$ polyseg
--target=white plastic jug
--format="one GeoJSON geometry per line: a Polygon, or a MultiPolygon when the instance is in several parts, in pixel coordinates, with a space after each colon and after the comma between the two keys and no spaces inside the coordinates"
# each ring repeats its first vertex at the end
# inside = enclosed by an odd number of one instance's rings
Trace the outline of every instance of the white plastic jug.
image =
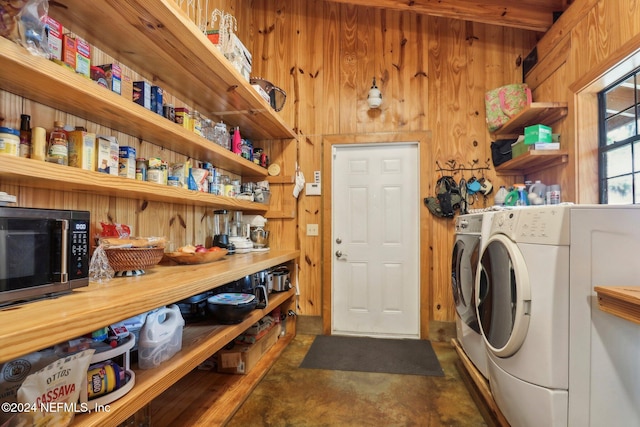
{"type": "Polygon", "coordinates": [[[546,197],[546,190],[547,186],[539,180],[536,180],[534,184],[532,184],[529,190],[529,194],[534,193],[539,197],[543,199],[547,198],[546,197]]]}
{"type": "Polygon", "coordinates": [[[182,344],[182,330],[185,323],[178,306],[174,304],[155,311],[148,314],[145,323],[140,332],[140,340],[138,344],[138,349],[139,367],[142,369],[150,369],[159,366],[162,362],[167,360],[181,350],[182,344]]]}

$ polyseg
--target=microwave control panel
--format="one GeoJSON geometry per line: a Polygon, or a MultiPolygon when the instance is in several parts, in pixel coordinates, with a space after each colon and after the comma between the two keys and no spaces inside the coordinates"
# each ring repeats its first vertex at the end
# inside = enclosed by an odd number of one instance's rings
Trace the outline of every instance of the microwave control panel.
{"type": "Polygon", "coordinates": [[[89,269],[89,222],[84,220],[69,220],[69,250],[70,260],[68,269],[69,271],[69,280],[88,277],[89,269]]]}

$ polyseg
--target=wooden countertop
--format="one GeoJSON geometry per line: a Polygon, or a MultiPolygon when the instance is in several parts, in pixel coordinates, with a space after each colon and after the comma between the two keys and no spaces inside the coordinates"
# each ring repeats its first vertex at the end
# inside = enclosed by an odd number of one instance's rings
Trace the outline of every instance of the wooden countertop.
{"type": "Polygon", "coordinates": [[[299,257],[299,250],[272,250],[265,253],[236,254],[208,264],[194,265],[159,265],[146,270],[146,274],[136,277],[117,277],[104,284],[91,282],[88,287],[77,289],[71,293],[57,298],[42,300],[0,309],[0,363],[68,340],[166,304],[172,303],[228,283],[258,271],[290,261],[299,257]]]}
{"type": "Polygon", "coordinates": [[[610,286],[595,286],[595,290],[597,294],[599,307],[602,311],[615,315],[629,321],[640,324],[640,287],[610,286]]]}

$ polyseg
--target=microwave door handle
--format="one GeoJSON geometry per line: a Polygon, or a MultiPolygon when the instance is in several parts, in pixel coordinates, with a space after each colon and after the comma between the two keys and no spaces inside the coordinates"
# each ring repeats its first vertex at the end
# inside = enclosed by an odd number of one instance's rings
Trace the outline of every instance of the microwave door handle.
{"type": "Polygon", "coordinates": [[[60,283],[68,283],[68,240],[69,220],[60,220],[61,226],[61,268],[60,283]]]}

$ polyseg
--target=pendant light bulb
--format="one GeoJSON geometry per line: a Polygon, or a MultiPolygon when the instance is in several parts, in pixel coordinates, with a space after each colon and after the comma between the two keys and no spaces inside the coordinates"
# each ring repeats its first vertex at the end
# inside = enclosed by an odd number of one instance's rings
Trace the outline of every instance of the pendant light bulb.
{"type": "Polygon", "coordinates": [[[372,86],[368,93],[367,102],[370,109],[375,109],[380,107],[382,103],[382,95],[376,84],[376,80],[374,76],[372,86]]]}

